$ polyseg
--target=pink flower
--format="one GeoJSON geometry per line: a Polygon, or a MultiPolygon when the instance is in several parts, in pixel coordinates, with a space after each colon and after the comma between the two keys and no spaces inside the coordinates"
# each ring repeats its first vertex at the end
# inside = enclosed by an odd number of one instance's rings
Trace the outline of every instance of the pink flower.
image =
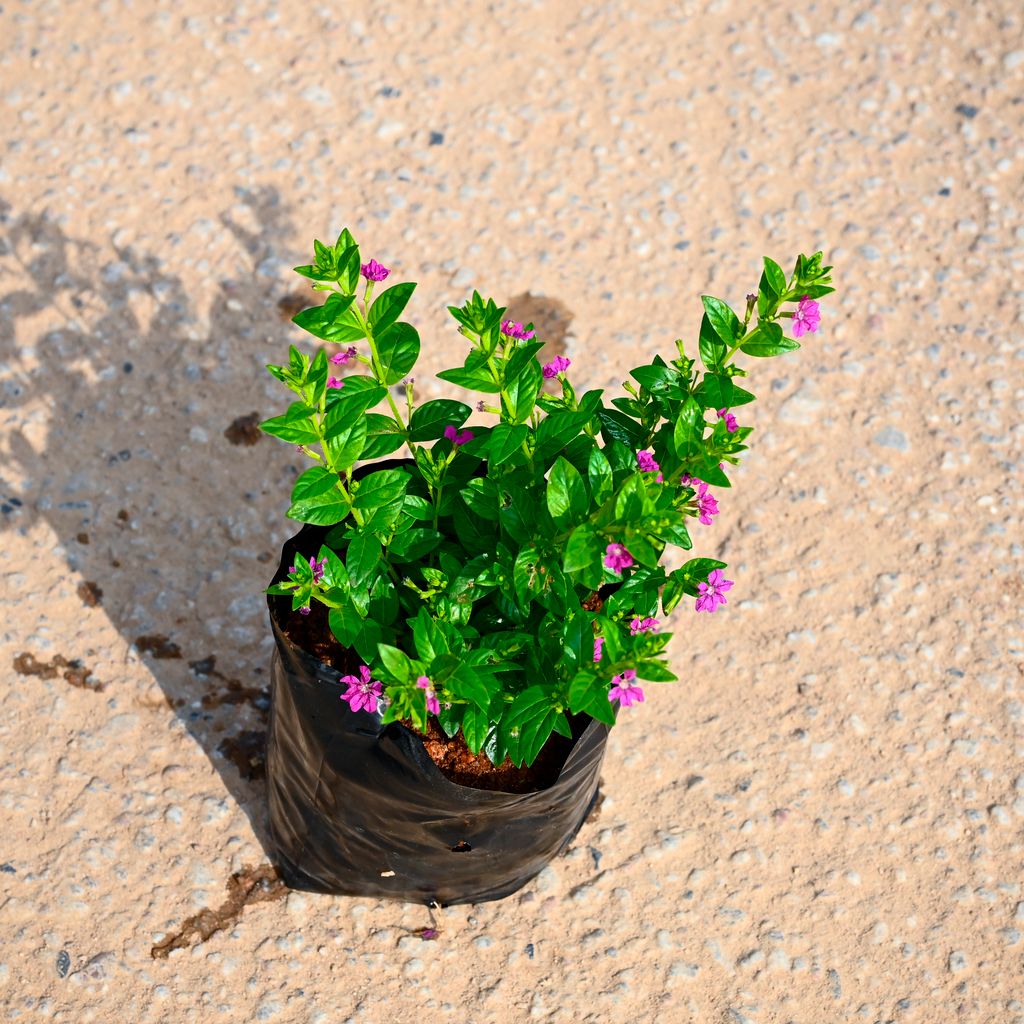
{"type": "Polygon", "coordinates": [[[615,572],[620,573],[625,569],[632,567],[634,563],[633,557],[623,545],[615,543],[611,543],[606,548],[606,555],[604,561],[605,566],[615,572]]]}
{"type": "Polygon", "coordinates": [[[363,277],[369,281],[378,282],[385,280],[390,275],[390,269],[383,266],[374,259],[371,259],[368,263],[361,265],[361,273],[363,277]]]}
{"type": "Polygon", "coordinates": [[[725,420],[727,432],[732,433],[738,431],[738,424],[734,415],[723,408],[716,411],[719,418],[725,420]]]}
{"type": "Polygon", "coordinates": [[[329,389],[341,389],[344,385],[344,380],[329,375],[326,386],[329,389]]]}
{"type": "Polygon", "coordinates": [[[594,639],[593,660],[595,663],[599,663],[602,659],[603,655],[603,645],[605,641],[603,637],[597,637],[594,639]]]}
{"type": "Polygon", "coordinates": [[[634,685],[637,673],[635,669],[627,669],[620,675],[614,676],[612,680],[612,686],[608,695],[609,702],[619,701],[620,707],[629,707],[636,703],[644,702],[644,694],[641,687],[634,685]]]}
{"type": "Polygon", "coordinates": [[[460,433],[454,425],[448,425],[444,431],[444,437],[450,441],[456,448],[474,439],[474,435],[472,431],[467,429],[460,433]]]}
{"type": "Polygon", "coordinates": [[[501,325],[501,333],[511,338],[518,340],[529,340],[533,338],[536,332],[533,330],[526,330],[523,324],[506,318],[501,325]]]}
{"type": "Polygon", "coordinates": [[[420,676],[417,680],[416,686],[427,691],[426,696],[426,704],[428,712],[435,715],[439,714],[440,708],[439,702],[432,688],[431,680],[425,676],[420,676]]]}
{"type": "Polygon", "coordinates": [[[720,569],[715,569],[709,575],[707,583],[699,583],[699,594],[697,598],[695,607],[697,611],[714,612],[718,606],[727,603],[723,593],[734,585],[733,581],[725,580],[720,569]]]}
{"type": "Polygon", "coordinates": [[[819,304],[805,295],[799,300],[798,307],[793,319],[793,335],[798,338],[807,333],[815,333],[820,325],[820,311],[819,304]]]}
{"type": "Polygon", "coordinates": [[[568,357],[557,356],[553,361],[543,366],[542,371],[544,379],[553,379],[566,370],[571,365],[571,361],[568,357]]]}
{"type": "Polygon", "coordinates": [[[298,610],[301,615],[306,616],[310,614],[311,610],[309,606],[301,606],[298,610]]]}
{"type": "Polygon", "coordinates": [[[645,450],[643,451],[638,451],[636,455],[639,469],[643,472],[657,472],[656,482],[663,482],[663,476],[660,471],[660,467],[654,458],[652,454],[645,450]]]}
{"type": "Polygon", "coordinates": [[[684,473],[680,480],[680,486],[688,486],[692,484],[695,478],[688,473],[684,473]]]}
{"type": "Polygon", "coordinates": [[[702,481],[699,485],[698,492],[696,499],[700,522],[705,525],[711,525],[712,521],[712,516],[719,514],[717,499],[708,492],[708,485],[702,481]]]}
{"type": "Polygon", "coordinates": [[[309,562],[313,577],[314,584],[318,584],[322,581],[327,562],[326,557],[318,561],[315,557],[311,557],[309,562]]]}
{"type": "Polygon", "coordinates": [[[297,573],[297,566],[293,565],[289,567],[288,572],[289,575],[293,575],[297,573]]]}
{"type": "Polygon", "coordinates": [[[360,665],[360,678],[350,675],[342,676],[340,681],[348,684],[348,690],[339,698],[348,702],[352,711],[365,710],[373,714],[377,711],[378,701],[382,696],[382,683],[371,679],[371,674],[368,666],[360,665]]]}
{"type": "Polygon", "coordinates": [[[647,617],[641,620],[641,617],[634,617],[630,624],[630,634],[634,636],[649,632],[655,632],[660,625],[659,620],[651,617],[647,617]]]}
{"type": "Polygon", "coordinates": [[[345,365],[355,358],[357,351],[356,346],[351,346],[345,351],[336,353],[330,357],[330,362],[336,365],[345,365]]]}

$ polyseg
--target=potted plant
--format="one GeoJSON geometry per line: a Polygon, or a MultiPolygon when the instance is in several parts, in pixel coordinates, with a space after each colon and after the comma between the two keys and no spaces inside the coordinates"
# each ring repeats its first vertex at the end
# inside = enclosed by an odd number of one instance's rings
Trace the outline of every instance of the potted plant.
{"type": "Polygon", "coordinates": [[[438,375],[452,386],[483,396],[472,405],[449,398],[417,403],[412,372],[421,346],[416,328],[400,319],[416,286],[401,282],[374,294],[391,272],[374,259],[365,262],[347,229],[332,247],[315,241],[315,263],[296,270],[329,296],[293,321],[325,344],[311,357],[292,346],[287,365],[267,367],[296,397],[286,412],[261,424],[264,431],[292,444],[313,463],[296,479],[287,516],[306,525],[286,546],[268,597],[277,645],[267,765],[271,827],[278,859],[288,884],[318,890],[448,903],[500,898],[533,877],[576,833],[595,795],[607,732],[619,714],[644,701],[644,682],[672,682],[662,621],[686,597],[698,613],[715,612],[732,586],[718,560],[696,556],[670,572],[661,563],[669,545],[690,551],[692,526],[707,527],[719,511],[715,491],[725,487],[751,432],[735,411],[754,401],[735,358],[776,356],[800,347],[782,328],[788,319],[795,337],[818,329],[818,298],[833,290],[821,253],[798,259],[789,277],[769,258],[741,316],[719,299],[706,296],[695,359],[676,341],[677,357],[636,367],[610,406],[599,389],[577,394],[562,355],[541,364],[542,340],[476,291],[463,306],[449,308],[467,348],[464,364],[438,375]],[[407,458],[380,461],[405,447],[407,458]]]}

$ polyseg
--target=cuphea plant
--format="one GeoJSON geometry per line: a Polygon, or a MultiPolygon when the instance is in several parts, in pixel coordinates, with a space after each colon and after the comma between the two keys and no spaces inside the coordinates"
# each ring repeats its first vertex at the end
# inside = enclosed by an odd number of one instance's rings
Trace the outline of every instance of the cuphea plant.
{"type": "Polygon", "coordinates": [[[708,526],[720,509],[709,488],[728,488],[727,467],[737,464],[753,428],[741,425],[734,411],[755,401],[734,358],[775,356],[800,347],[782,332],[788,318],[797,337],[818,329],[818,298],[833,291],[821,253],[798,257],[791,276],[766,257],[757,293],[748,294],[742,319],[723,301],[706,295],[695,360],[677,340],[678,358],[636,367],[609,408],[598,389],[578,395],[566,374],[571,360],[561,355],[542,366],[533,326],[511,322],[496,303],[475,293],[462,307],[448,307],[470,349],[462,366],[438,375],[455,386],[485,395],[475,407],[493,420],[465,427],[473,409],[463,402],[443,398],[416,405],[411,373],[421,348],[417,329],[400,319],[416,285],[399,283],[373,296],[390,271],[373,259],[363,265],[353,236],[345,229],[333,247],[315,241],[315,262],[296,271],[330,294],[324,303],[299,313],[294,322],[333,348],[320,347],[313,359],[292,346],[288,365],[267,368],[297,396],[285,414],[262,423],[262,430],[295,445],[315,463],[294,482],[289,518],[330,528],[320,550],[306,552],[268,593],[291,597],[293,610],[307,614],[313,601],[326,605],[331,632],[363,662],[342,697],[351,707],[426,729],[428,715],[494,762],[531,763],[553,732],[570,735],[569,714],[583,714],[613,725],[616,710],[644,700],[638,681],[672,681],[664,650],[670,637],[655,616],[670,613],[683,597],[694,598],[696,611],[712,612],[726,601],[725,563],[700,556],[667,573],[660,562],[668,544],[690,551],[692,521],[708,526]],[[355,465],[394,453],[406,445],[413,457],[377,470],[355,465]]]}

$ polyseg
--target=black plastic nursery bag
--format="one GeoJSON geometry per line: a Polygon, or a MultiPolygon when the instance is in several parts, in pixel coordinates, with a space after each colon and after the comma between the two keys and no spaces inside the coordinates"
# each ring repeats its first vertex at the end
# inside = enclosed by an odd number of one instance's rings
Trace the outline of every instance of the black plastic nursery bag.
{"type": "MultiPolygon", "coordinates": [[[[270,826],[278,865],[288,886],[313,891],[447,905],[501,899],[523,886],[568,844],[581,826],[595,798],[608,732],[606,725],[592,720],[575,740],[555,783],[542,791],[519,793],[486,791],[456,784],[444,776],[428,755],[419,736],[397,722],[382,726],[379,713],[353,712],[340,697],[347,687],[338,681],[343,673],[296,646],[283,632],[277,617],[290,607],[288,599],[268,599],[277,647],[272,666],[272,703],[268,736],[267,769],[270,826]]],[[[286,544],[277,579],[283,579],[296,551],[315,554],[324,531],[308,527],[286,544]]]]}

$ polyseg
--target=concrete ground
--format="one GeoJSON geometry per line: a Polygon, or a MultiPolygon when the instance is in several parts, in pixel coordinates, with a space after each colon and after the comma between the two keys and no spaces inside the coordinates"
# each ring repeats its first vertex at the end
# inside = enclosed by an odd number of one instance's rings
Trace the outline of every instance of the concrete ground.
{"type": "Polygon", "coordinates": [[[0,7],[0,842],[0,1006],[4,1020],[157,1024],[184,1022],[695,1022],[721,1024],[1024,1022],[1024,738],[1021,517],[1024,32],[1017,2],[749,4],[731,0],[586,4],[463,0],[342,4],[13,0],[0,7]],[[293,526],[284,517],[295,453],[239,424],[281,411],[284,395],[262,369],[306,336],[288,323],[313,237],[332,238],[344,225],[399,278],[420,282],[409,313],[426,342],[416,378],[425,398],[454,393],[432,374],[461,359],[462,344],[444,310],[477,287],[530,317],[570,355],[578,384],[616,389],[630,367],[697,335],[702,291],[741,305],[766,253],[781,262],[824,248],[838,288],[801,352],[752,366],[752,451],[697,548],[730,563],[730,604],[712,617],[678,609],[672,652],[683,682],[658,687],[616,727],[608,749],[600,814],[534,883],[504,902],[442,910],[436,941],[416,934],[430,920],[421,906],[283,893],[268,868],[259,755],[271,645],[261,591],[293,526]]]}

